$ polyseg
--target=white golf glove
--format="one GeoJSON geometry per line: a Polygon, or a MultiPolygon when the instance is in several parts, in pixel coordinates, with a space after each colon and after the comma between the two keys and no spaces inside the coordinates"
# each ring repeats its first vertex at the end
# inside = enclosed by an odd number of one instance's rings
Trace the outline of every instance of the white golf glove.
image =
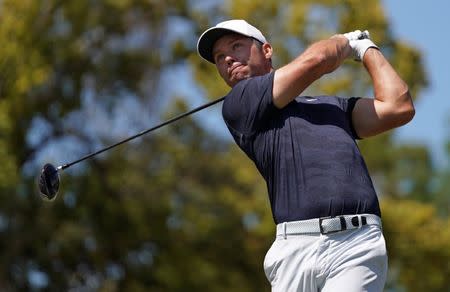
{"type": "Polygon", "coordinates": [[[368,33],[368,31],[365,31],[364,33],[359,30],[357,30],[350,32],[342,34],[349,40],[349,41],[361,39],[365,38],[369,38],[368,33]]]}
{"type": "Polygon", "coordinates": [[[366,51],[370,48],[374,48],[379,49],[370,39],[370,35],[368,31],[366,30],[361,32],[360,30],[356,30],[356,31],[345,33],[344,36],[349,40],[349,44],[353,50],[354,59],[357,61],[361,61],[363,58],[366,51]]]}

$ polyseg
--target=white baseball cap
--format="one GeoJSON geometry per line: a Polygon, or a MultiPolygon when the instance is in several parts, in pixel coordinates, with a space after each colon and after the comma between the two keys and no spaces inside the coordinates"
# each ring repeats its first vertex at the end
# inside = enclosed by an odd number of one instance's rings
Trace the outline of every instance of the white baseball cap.
{"type": "Polygon", "coordinates": [[[217,25],[205,31],[200,37],[197,44],[197,50],[199,55],[204,59],[214,64],[215,64],[212,54],[212,49],[215,42],[222,36],[231,32],[237,33],[245,36],[253,38],[263,43],[267,43],[266,39],[263,35],[260,30],[251,25],[244,20],[230,20],[218,23],[217,25]]]}

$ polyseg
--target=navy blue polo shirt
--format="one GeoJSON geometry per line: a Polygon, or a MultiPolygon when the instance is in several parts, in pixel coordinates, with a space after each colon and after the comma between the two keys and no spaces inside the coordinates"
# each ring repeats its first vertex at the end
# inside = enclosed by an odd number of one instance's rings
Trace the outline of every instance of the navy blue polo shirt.
{"type": "Polygon", "coordinates": [[[236,143],[254,163],[266,182],[273,217],[276,224],[284,222],[331,216],[368,213],[381,216],[378,200],[366,166],[355,140],[357,136],[352,125],[351,113],[358,98],[342,98],[334,96],[300,96],[280,110],[273,105],[272,93],[274,72],[262,76],[254,77],[239,82],[227,95],[223,104],[222,113],[225,122],[236,143]]]}

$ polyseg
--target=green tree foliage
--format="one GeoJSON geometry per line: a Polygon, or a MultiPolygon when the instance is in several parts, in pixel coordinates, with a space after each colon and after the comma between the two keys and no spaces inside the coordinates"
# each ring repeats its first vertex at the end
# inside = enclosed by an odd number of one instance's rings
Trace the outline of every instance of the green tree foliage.
{"type": "Polygon", "coordinates": [[[446,144],[447,156],[447,167],[441,171],[436,184],[435,197],[436,197],[435,201],[437,202],[438,209],[443,216],[449,216],[450,212],[450,198],[449,194],[450,186],[450,138],[446,144]]]}
{"type": "MultiPolygon", "coordinates": [[[[161,81],[164,72],[172,72],[173,66],[191,67],[198,83],[212,99],[228,91],[212,65],[203,62],[195,53],[196,38],[207,26],[231,17],[245,18],[262,29],[275,46],[275,63],[280,66],[299,54],[309,43],[323,37],[357,28],[367,28],[410,85],[415,97],[427,83],[420,52],[392,37],[380,1],[229,1],[224,3],[211,1],[82,0],[72,1],[42,0],[2,0],[0,6],[0,186],[0,291],[40,290],[65,291],[72,289],[104,291],[270,291],[262,269],[262,260],[273,239],[274,228],[264,184],[255,167],[229,139],[206,130],[198,119],[188,118],[149,136],[115,149],[62,174],[60,195],[53,203],[42,202],[37,196],[35,176],[43,159],[57,164],[56,156],[70,160],[149,126],[146,122],[158,121],[163,107],[161,81]],[[136,104],[141,111],[127,116],[127,103],[136,104]],[[174,22],[184,29],[181,34],[174,31],[174,22]]],[[[439,226],[448,224],[448,168],[439,174],[430,161],[428,150],[420,145],[397,145],[390,133],[360,143],[381,196],[391,198],[382,205],[393,270],[389,286],[436,291],[448,284],[448,235],[444,231],[439,239],[432,236],[439,226]],[[426,266],[431,275],[416,287],[415,278],[426,266]],[[398,227],[405,213],[413,216],[403,230],[398,227]],[[414,269],[411,263],[423,263],[423,269],[414,269]]],[[[337,72],[316,83],[307,93],[337,93],[343,95],[370,95],[369,79],[359,64],[349,61],[337,72]]],[[[182,97],[174,98],[171,107],[165,110],[168,116],[189,109],[182,97]]]]}
{"type": "Polygon", "coordinates": [[[390,258],[389,262],[391,278],[398,272],[397,279],[398,283],[392,283],[393,278],[389,284],[395,287],[403,287],[408,291],[447,291],[450,286],[450,268],[449,264],[450,258],[450,220],[448,217],[444,218],[440,218],[435,207],[429,204],[425,204],[409,200],[387,199],[383,201],[384,231],[390,258]],[[420,282],[416,279],[422,279],[420,282]]]}

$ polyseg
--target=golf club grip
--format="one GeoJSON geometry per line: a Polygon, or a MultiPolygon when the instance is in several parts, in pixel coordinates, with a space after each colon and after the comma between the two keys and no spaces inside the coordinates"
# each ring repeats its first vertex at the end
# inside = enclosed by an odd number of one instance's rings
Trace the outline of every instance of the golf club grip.
{"type": "Polygon", "coordinates": [[[178,120],[199,111],[203,109],[211,106],[224,100],[225,98],[224,96],[213,101],[193,109],[189,111],[172,118],[164,122],[146,130],[140,132],[123,140],[92,153],[85,156],[72,162],[62,165],[57,168],[59,170],[63,170],[73,165],[90,158],[125,143],[162,127],[178,120]]]}

